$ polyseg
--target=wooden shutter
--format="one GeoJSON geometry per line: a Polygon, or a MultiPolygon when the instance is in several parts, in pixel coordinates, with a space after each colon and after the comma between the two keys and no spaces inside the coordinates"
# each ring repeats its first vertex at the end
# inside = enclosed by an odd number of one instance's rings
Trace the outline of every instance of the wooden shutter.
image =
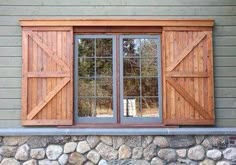
{"type": "Polygon", "coordinates": [[[23,60],[22,71],[23,75],[22,80],[22,125],[71,125],[73,120],[73,81],[73,34],[72,27],[23,27],[22,38],[22,51],[23,60]]]}
{"type": "Polygon", "coordinates": [[[163,112],[164,123],[167,125],[210,125],[214,124],[214,113],[213,90],[213,71],[212,38],[212,29],[207,27],[203,28],[187,27],[164,27],[162,37],[163,54],[162,58],[163,62],[163,112]]]}

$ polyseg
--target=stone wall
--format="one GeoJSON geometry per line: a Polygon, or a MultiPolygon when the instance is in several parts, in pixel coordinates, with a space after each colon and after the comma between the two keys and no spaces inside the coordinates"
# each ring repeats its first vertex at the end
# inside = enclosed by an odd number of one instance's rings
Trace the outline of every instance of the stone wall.
{"type": "Polygon", "coordinates": [[[121,164],[132,165],[130,164],[143,165],[181,164],[202,165],[228,165],[236,163],[236,148],[231,146],[229,142],[230,137],[226,136],[33,136],[29,137],[0,137],[0,159],[1,165],[46,165],[83,164],[88,165],[97,164],[101,165],[112,164],[112,165],[121,164]]]}

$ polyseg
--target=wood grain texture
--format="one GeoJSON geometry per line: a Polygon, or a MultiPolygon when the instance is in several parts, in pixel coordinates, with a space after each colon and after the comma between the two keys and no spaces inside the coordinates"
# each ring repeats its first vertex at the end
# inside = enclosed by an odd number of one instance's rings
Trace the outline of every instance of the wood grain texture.
{"type": "Polygon", "coordinates": [[[72,51],[65,51],[68,50],[72,50],[73,30],[72,28],[65,27],[55,28],[55,30],[51,27],[41,27],[38,28],[35,27],[31,28],[23,28],[24,35],[22,35],[23,43],[22,50],[26,57],[27,58],[23,58],[23,77],[22,81],[23,81],[22,95],[29,94],[29,97],[23,96],[27,98],[22,100],[22,105],[29,105],[22,107],[22,125],[71,125],[73,121],[71,113],[73,106],[68,106],[72,102],[73,94],[68,90],[72,90],[73,84],[72,78],[73,76],[73,70],[72,59],[73,55],[72,51]],[[68,94],[62,99],[66,101],[61,104],[62,96],[59,94],[63,91],[68,94]],[[30,67],[26,67],[28,63],[30,67]],[[63,111],[65,115],[61,115],[63,111]],[[28,44],[29,41],[32,44],[28,44]],[[64,41],[62,36],[64,36],[64,41]]]}
{"type": "Polygon", "coordinates": [[[211,31],[197,28],[197,32],[193,27],[185,31],[184,28],[178,28],[173,31],[174,27],[168,29],[163,28],[163,40],[165,40],[163,48],[164,50],[163,55],[165,59],[163,63],[163,87],[165,91],[164,96],[164,108],[163,113],[164,123],[167,125],[210,125],[214,124],[214,103],[213,82],[213,69],[212,38],[211,31]],[[208,101],[204,101],[205,98],[208,101]]]}
{"type": "Polygon", "coordinates": [[[206,27],[213,26],[214,24],[214,20],[210,19],[23,19],[25,20],[20,20],[20,25],[25,27],[26,26],[152,26],[150,27],[157,26],[182,26],[180,27],[187,26],[201,26],[206,27]]]}

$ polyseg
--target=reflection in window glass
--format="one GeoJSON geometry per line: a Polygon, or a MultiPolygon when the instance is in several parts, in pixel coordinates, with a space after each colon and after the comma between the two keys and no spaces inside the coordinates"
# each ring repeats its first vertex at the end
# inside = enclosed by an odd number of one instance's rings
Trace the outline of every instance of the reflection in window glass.
{"type": "Polygon", "coordinates": [[[157,39],[147,38],[123,38],[123,89],[123,117],[156,117],[159,115],[158,96],[158,72],[157,43],[157,39]]]}
{"type": "Polygon", "coordinates": [[[112,38],[83,38],[78,40],[78,113],[79,117],[113,117],[113,113],[112,100],[113,100],[112,93],[112,72],[113,68],[112,63],[112,49],[113,51],[112,42],[112,38]]]}

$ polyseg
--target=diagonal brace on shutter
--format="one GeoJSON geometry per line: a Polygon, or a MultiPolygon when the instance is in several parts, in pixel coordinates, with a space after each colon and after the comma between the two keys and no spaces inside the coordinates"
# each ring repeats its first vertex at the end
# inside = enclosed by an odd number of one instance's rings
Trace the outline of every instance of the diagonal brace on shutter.
{"type": "Polygon", "coordinates": [[[70,80],[70,78],[64,78],[64,79],[60,81],[56,87],[50,92],[48,94],[33,110],[27,115],[27,119],[30,120],[34,118],[46,104],[61,90],[70,80]]]}
{"type": "Polygon", "coordinates": [[[174,61],[174,62],[170,64],[167,68],[167,71],[171,71],[174,70],[181,61],[196,47],[207,35],[207,34],[208,33],[204,32],[191,42],[178,56],[174,61]]]}
{"type": "Polygon", "coordinates": [[[197,103],[193,97],[189,95],[187,91],[184,89],[171,78],[168,78],[166,79],[169,84],[183,97],[186,101],[188,101],[189,104],[193,106],[198,113],[205,119],[211,119],[209,114],[197,103]]]}
{"type": "Polygon", "coordinates": [[[48,57],[52,58],[57,64],[61,66],[64,71],[68,71],[69,72],[70,70],[66,63],[58,57],[54,51],[53,51],[44,43],[43,42],[40,37],[36,34],[35,34],[32,32],[27,32],[28,34],[33,40],[34,41],[47,53],[45,54],[49,56],[48,57]]]}

